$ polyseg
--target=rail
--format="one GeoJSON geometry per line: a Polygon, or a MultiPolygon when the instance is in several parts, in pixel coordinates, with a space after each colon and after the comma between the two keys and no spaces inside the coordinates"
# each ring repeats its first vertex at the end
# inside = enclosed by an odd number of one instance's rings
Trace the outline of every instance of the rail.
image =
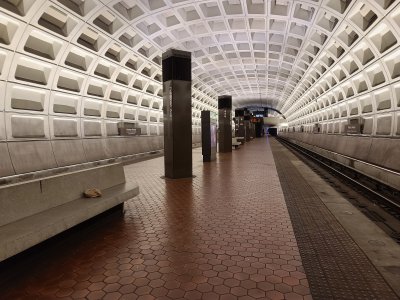
{"type": "MultiPolygon", "coordinates": [[[[359,172],[351,167],[342,164],[317,153],[309,149],[304,148],[297,144],[293,143],[282,137],[277,137],[278,141],[290,148],[302,154],[328,169],[337,175],[345,179],[354,185],[372,195],[374,200],[379,204],[383,204],[389,206],[391,210],[395,210],[390,213],[400,219],[400,191],[368,176],[359,172]]],[[[387,172],[393,173],[392,169],[387,172]]]]}

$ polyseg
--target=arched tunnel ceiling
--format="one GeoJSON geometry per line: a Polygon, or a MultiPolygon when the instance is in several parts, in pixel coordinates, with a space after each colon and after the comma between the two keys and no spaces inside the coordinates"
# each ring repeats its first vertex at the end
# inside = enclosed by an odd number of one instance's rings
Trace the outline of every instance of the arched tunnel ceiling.
{"type": "Polygon", "coordinates": [[[312,132],[316,125],[323,133],[345,134],[349,119],[358,118],[363,125],[363,136],[400,137],[400,0],[305,0],[301,1],[273,0],[134,0],[0,0],[0,158],[0,176],[4,176],[104,159],[162,146],[163,127],[161,61],[161,52],[173,47],[193,52],[192,135],[198,141],[201,133],[201,110],[217,111],[217,95],[232,94],[234,107],[256,107],[262,105],[276,108],[286,116],[288,126],[284,130],[312,132]],[[118,138],[120,123],[133,123],[145,139],[140,139],[143,148],[137,148],[132,139],[118,138]]]}
{"type": "Polygon", "coordinates": [[[256,104],[267,104],[275,107],[288,98],[304,72],[304,60],[311,60],[306,48],[315,45],[322,46],[331,34],[326,16],[327,11],[330,15],[339,14],[330,7],[336,0],[326,3],[327,9],[321,7],[320,1],[265,1],[259,0],[177,1],[173,0],[141,1],[125,1],[116,2],[113,7],[121,11],[134,10],[138,12],[132,20],[132,24],[163,50],[173,47],[193,52],[193,71],[196,76],[209,85],[219,94],[232,94],[237,105],[256,104]]]}
{"type": "MultiPolygon", "coordinates": [[[[389,10],[394,8],[395,0],[305,0],[301,1],[279,0],[216,0],[212,1],[186,0],[125,0],[108,2],[108,6],[125,17],[140,34],[163,51],[171,47],[193,52],[193,72],[200,79],[215,90],[216,94],[231,94],[234,98],[234,104],[241,106],[255,104],[268,105],[279,108],[285,112],[290,110],[290,106],[326,72],[334,68],[337,62],[345,57],[349,66],[336,68],[331,78],[327,78],[324,90],[343,80],[342,76],[350,75],[356,65],[364,64],[371,50],[378,57],[391,46],[392,41],[396,42],[396,37],[392,36],[397,24],[381,21],[389,10]],[[379,25],[371,34],[370,29],[379,23],[379,25]],[[355,47],[353,54],[347,53],[355,47]],[[363,39],[369,34],[371,38],[363,39]]],[[[314,90],[315,97],[323,91],[314,90]]]]}
{"type": "MultiPolygon", "coordinates": [[[[397,53],[389,57],[388,53],[398,46],[398,35],[400,26],[398,0],[216,0],[212,1],[206,0],[53,0],[49,1],[19,0],[6,0],[0,2],[0,8],[8,14],[43,30],[63,36],[72,43],[96,53],[99,68],[101,58],[116,60],[127,66],[131,63],[140,65],[137,70],[157,79],[161,53],[169,48],[176,48],[193,52],[193,71],[195,80],[208,98],[206,105],[216,108],[209,98],[224,94],[232,94],[235,106],[256,105],[266,105],[280,109],[291,120],[296,120],[345,98],[357,89],[357,83],[345,81],[358,74],[368,66],[375,62],[368,75],[372,78],[383,76],[387,83],[397,70],[397,53]],[[316,108],[311,108],[311,100],[319,100],[323,95],[329,98],[316,108]],[[130,52],[138,54],[140,59],[128,58],[130,52]],[[389,63],[380,62],[384,55],[389,63]]],[[[25,44],[25,51],[30,48],[24,36],[31,34],[31,45],[40,41],[41,36],[27,27],[11,22],[6,19],[2,24],[5,33],[0,37],[6,41],[10,38],[8,48],[19,51],[18,39],[10,40],[13,35],[20,36],[25,44]]],[[[84,59],[90,59],[84,52],[72,52],[84,59]]],[[[106,65],[105,70],[112,73],[113,68],[106,65]]],[[[57,50],[54,42],[50,52],[57,50]]],[[[366,83],[368,89],[373,85],[366,83]]],[[[31,51],[35,55],[36,48],[31,51]]]]}

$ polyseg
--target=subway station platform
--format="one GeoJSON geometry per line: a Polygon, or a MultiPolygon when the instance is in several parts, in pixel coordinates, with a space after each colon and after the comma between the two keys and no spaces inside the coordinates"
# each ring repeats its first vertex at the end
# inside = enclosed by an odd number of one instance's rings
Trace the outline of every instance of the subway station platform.
{"type": "MultiPolygon", "coordinates": [[[[194,149],[194,178],[178,180],[163,179],[163,157],[157,158],[125,166],[126,176],[138,182],[141,195],[125,203],[124,213],[105,216],[53,241],[46,247],[40,247],[16,261],[2,266],[1,299],[239,299],[398,299],[396,285],[400,268],[389,268],[369,255],[385,255],[388,266],[400,257],[399,247],[377,229],[371,229],[371,236],[354,238],[354,232],[333,213],[329,203],[344,205],[343,211],[352,211],[321,180],[313,179],[311,172],[289,151],[274,139],[263,138],[252,141],[232,153],[219,154],[216,162],[203,163],[200,149],[194,149]],[[386,246],[376,243],[380,250],[362,247],[362,238],[378,240],[386,246]],[[323,201],[320,195],[326,195],[330,201],[323,201]],[[312,179],[318,188],[314,189],[312,179]]],[[[374,225],[365,218],[357,216],[357,224],[367,229],[374,225]]]]}

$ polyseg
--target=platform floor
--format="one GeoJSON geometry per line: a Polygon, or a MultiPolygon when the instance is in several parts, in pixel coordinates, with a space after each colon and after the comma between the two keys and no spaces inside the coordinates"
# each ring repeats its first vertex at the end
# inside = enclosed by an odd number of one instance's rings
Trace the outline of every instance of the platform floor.
{"type": "Polygon", "coordinates": [[[15,270],[19,276],[1,287],[0,299],[239,299],[398,299],[362,252],[347,234],[323,208],[301,180],[300,175],[290,173],[291,166],[276,141],[269,142],[265,139],[258,139],[229,154],[219,154],[217,162],[202,164],[201,149],[194,149],[194,179],[163,180],[163,157],[125,166],[126,176],[139,182],[141,191],[140,196],[126,203],[124,216],[110,217],[96,225],[80,231],[40,253],[35,253],[27,264],[27,269],[15,270]],[[339,256],[354,255],[346,258],[346,266],[335,262],[339,256]],[[324,222],[316,219],[315,212],[322,214],[324,222]],[[319,269],[314,269],[313,257],[317,258],[319,269]],[[303,205],[297,201],[302,197],[309,202],[303,205]],[[301,216],[296,211],[300,210],[310,217],[301,216]],[[314,284],[311,288],[314,298],[310,294],[309,282],[314,284]],[[314,238],[310,237],[313,229],[317,232],[314,238]],[[291,217],[294,225],[300,227],[293,230],[291,217]],[[362,284],[354,280],[366,280],[362,284]],[[299,239],[296,243],[294,231],[299,239]],[[315,204],[319,209],[313,212],[315,204]],[[278,167],[277,171],[274,156],[278,167]]]}
{"type": "MultiPolygon", "coordinates": [[[[295,233],[305,270],[309,280],[312,294],[314,299],[399,299],[377,269],[332,212],[315,191],[316,187],[308,180],[307,175],[302,173],[297,166],[298,158],[285,147],[275,140],[271,140],[271,145],[286,202],[295,233]]],[[[365,227],[371,222],[364,216],[358,224],[354,222],[352,226],[365,227]]],[[[348,214],[347,206],[341,206],[339,214],[348,214]]],[[[337,198],[332,198],[328,201],[336,203],[341,200],[337,198]]],[[[377,237],[381,240],[386,233],[381,232],[377,237]]],[[[371,255],[378,256],[384,256],[377,251],[371,255]]],[[[347,216],[354,219],[353,212],[347,216]]],[[[327,184],[322,181],[322,185],[327,184]]],[[[363,238],[358,235],[358,239],[363,238]]],[[[400,258],[399,253],[396,258],[400,258]]],[[[374,239],[371,235],[370,240],[374,239]]]]}

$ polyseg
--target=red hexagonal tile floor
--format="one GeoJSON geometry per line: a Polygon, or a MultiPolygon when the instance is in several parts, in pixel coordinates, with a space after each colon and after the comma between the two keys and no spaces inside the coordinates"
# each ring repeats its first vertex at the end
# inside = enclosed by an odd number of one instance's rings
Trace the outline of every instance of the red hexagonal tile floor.
{"type": "Polygon", "coordinates": [[[95,225],[74,232],[73,236],[66,237],[56,245],[44,249],[42,254],[34,254],[34,259],[18,270],[14,270],[18,276],[7,282],[7,287],[3,287],[2,299],[239,299],[311,299],[301,260],[270,148],[265,139],[252,142],[229,154],[219,154],[218,160],[210,163],[203,163],[200,149],[194,149],[193,167],[195,178],[177,180],[163,179],[163,157],[125,166],[126,176],[140,184],[140,195],[125,204],[125,212],[123,216],[106,217],[95,225]]]}

